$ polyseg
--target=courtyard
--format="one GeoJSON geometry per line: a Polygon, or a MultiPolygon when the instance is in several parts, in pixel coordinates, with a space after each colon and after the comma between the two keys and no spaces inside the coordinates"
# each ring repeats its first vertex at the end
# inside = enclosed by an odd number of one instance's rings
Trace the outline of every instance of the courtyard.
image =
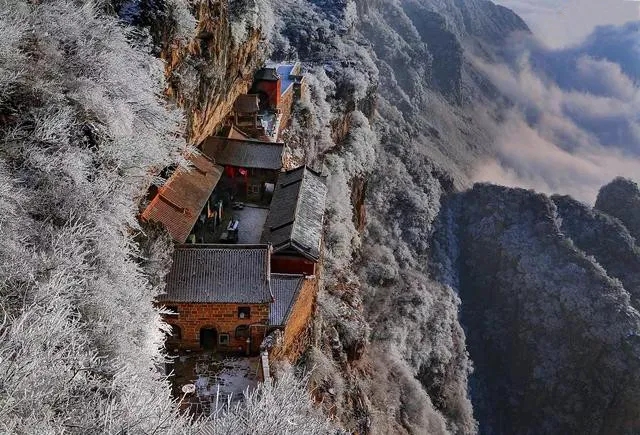
{"type": "Polygon", "coordinates": [[[217,410],[219,411],[227,405],[232,405],[243,400],[244,392],[253,390],[258,382],[257,374],[259,362],[259,357],[239,357],[224,355],[214,352],[185,352],[174,355],[172,363],[168,365],[173,397],[181,400],[180,405],[181,410],[196,416],[204,415],[208,416],[217,410]]]}

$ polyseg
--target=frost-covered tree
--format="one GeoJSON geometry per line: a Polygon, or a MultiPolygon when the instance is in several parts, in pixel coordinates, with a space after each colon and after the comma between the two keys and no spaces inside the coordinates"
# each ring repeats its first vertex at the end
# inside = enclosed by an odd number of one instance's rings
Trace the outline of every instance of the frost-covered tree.
{"type": "MultiPolygon", "coordinates": [[[[153,302],[167,268],[170,244],[152,229],[137,226],[138,203],[157,172],[168,164],[184,163],[183,153],[189,151],[183,137],[182,115],[163,99],[162,63],[151,55],[140,34],[103,11],[110,9],[89,1],[54,0],[45,2],[3,0],[0,9],[0,159],[0,309],[0,433],[196,433],[202,424],[180,414],[161,369],[163,362],[164,325],[153,302]]],[[[274,424],[307,421],[294,410],[286,416],[264,405],[295,397],[300,410],[309,404],[301,386],[294,381],[260,389],[250,400],[264,411],[263,418],[274,424]]],[[[228,413],[223,421],[240,421],[242,408],[228,413]]],[[[180,4],[181,12],[189,11],[185,4],[180,4]]]]}

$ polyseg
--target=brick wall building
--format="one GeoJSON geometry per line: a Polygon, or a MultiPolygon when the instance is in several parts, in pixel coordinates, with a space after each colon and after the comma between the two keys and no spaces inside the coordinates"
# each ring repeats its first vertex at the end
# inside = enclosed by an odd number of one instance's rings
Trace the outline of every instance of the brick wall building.
{"type": "Polygon", "coordinates": [[[172,266],[168,275],[165,293],[159,296],[158,301],[170,314],[165,315],[165,321],[174,327],[168,345],[187,349],[213,349],[225,351],[256,352],[269,327],[270,306],[274,300],[271,290],[270,256],[271,248],[267,245],[204,245],[179,245],[174,252],[172,266]]]}
{"type": "Polygon", "coordinates": [[[166,308],[174,313],[165,317],[166,322],[173,326],[173,334],[168,340],[170,346],[194,350],[206,348],[243,353],[256,353],[268,329],[269,310],[269,303],[259,304],[203,303],[190,303],[186,302],[174,303],[167,302],[166,308]]]}

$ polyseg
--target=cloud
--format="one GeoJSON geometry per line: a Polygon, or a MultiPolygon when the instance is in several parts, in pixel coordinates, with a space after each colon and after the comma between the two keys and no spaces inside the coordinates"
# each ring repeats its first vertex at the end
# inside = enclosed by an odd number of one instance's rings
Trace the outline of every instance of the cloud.
{"type": "Polygon", "coordinates": [[[496,3],[509,7],[521,16],[544,43],[551,47],[559,48],[579,44],[598,26],[607,25],[621,25],[633,20],[640,21],[640,10],[637,2],[622,0],[497,0],[496,3]]]}
{"type": "Polygon", "coordinates": [[[593,202],[599,187],[619,175],[636,178],[640,175],[640,83],[626,63],[638,61],[639,56],[611,56],[612,60],[599,56],[598,51],[603,45],[612,45],[612,35],[618,35],[621,41],[632,41],[631,35],[638,36],[638,25],[630,25],[620,29],[600,29],[582,45],[568,50],[552,50],[531,39],[516,40],[507,64],[495,65],[473,58],[474,64],[513,102],[513,107],[507,110],[496,134],[496,153],[493,159],[484,161],[475,168],[474,180],[526,187],[550,193],[568,193],[585,202],[593,202]],[[603,34],[606,44],[595,36],[603,34]]]}

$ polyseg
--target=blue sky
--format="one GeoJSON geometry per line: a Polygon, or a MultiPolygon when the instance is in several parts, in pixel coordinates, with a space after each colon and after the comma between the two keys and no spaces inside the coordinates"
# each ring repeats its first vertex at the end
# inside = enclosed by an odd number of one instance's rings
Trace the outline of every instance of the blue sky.
{"type": "Polygon", "coordinates": [[[640,21],[640,1],[624,0],[493,0],[497,3],[512,8],[528,23],[538,38],[551,47],[564,47],[579,43],[598,25],[614,24],[620,25],[630,21],[640,21]]]}

